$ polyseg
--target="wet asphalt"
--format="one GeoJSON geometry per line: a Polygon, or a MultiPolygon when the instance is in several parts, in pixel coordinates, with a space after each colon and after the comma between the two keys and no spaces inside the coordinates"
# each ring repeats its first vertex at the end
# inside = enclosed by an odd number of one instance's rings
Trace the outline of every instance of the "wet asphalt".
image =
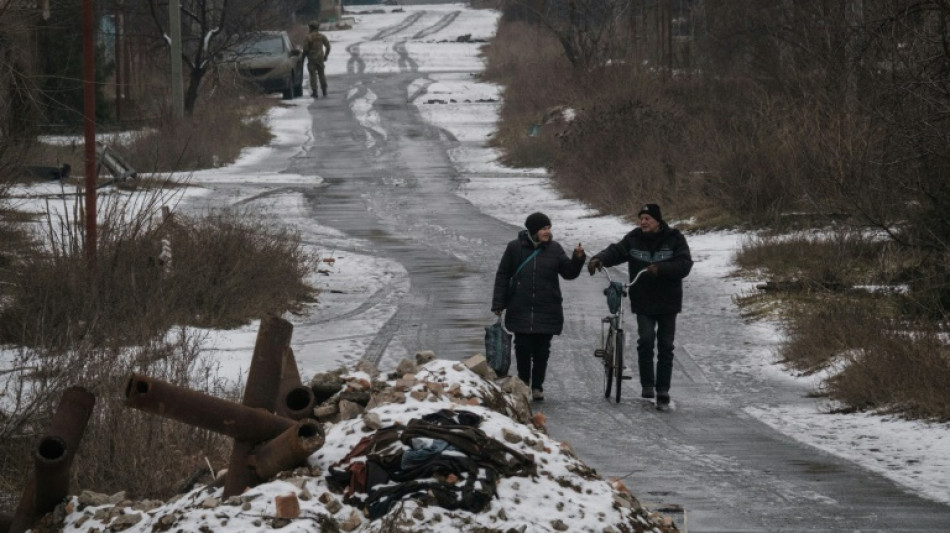
{"type": "MultiPolygon", "coordinates": [[[[763,347],[743,345],[745,323],[733,307],[727,282],[703,273],[701,256],[686,286],[685,310],[679,321],[673,395],[676,409],[667,413],[657,413],[652,403],[635,398],[636,382],[628,381],[620,404],[603,399],[600,366],[591,355],[604,307],[602,296],[587,283],[564,283],[565,300],[572,306],[563,335],[555,339],[544,403],[535,405],[547,415],[550,435],[571,444],[584,460],[606,477],[620,478],[640,500],[655,508],[667,509],[681,527],[692,532],[897,532],[950,532],[950,506],[929,501],[849,462],[801,444],[743,413],[743,406],[808,403],[801,390],[743,370],[743,359],[763,347]]],[[[460,144],[450,133],[425,123],[407,97],[411,83],[424,76],[401,43],[423,30],[405,19],[377,37],[391,42],[402,71],[390,74],[365,73],[359,45],[349,47],[349,73],[330,78],[331,95],[311,102],[314,137],[283,160],[289,173],[322,176],[323,186],[301,188],[311,220],[372,244],[372,253],[399,262],[410,274],[410,291],[399,299],[398,310],[378,333],[362,358],[379,364],[384,355],[404,357],[426,348],[447,359],[461,359],[483,350],[483,328],[493,318],[488,309],[496,265],[505,244],[519,229],[484,215],[459,193],[469,178],[454,167],[447,152],[460,144]],[[371,129],[360,123],[346,100],[372,90],[379,125],[371,129]]]]}

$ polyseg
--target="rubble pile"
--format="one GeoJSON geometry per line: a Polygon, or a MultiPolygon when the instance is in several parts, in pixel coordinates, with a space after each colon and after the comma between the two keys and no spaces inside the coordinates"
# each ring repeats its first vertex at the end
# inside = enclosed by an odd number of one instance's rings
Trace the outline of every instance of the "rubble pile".
{"type": "Polygon", "coordinates": [[[326,442],[305,463],[225,499],[220,482],[225,472],[166,502],[128,500],[123,493],[110,496],[84,492],[67,500],[41,522],[64,532],[244,531],[270,529],[335,532],[380,531],[509,533],[538,531],[645,532],[670,533],[678,530],[670,518],[649,511],[619,482],[605,480],[576,456],[568,444],[552,440],[545,430],[543,413],[532,413],[528,388],[516,378],[497,379],[480,354],[462,362],[439,360],[430,352],[420,352],[383,377],[370,363],[315,376],[308,382],[319,402],[313,409],[313,418],[321,423],[326,442]]]}

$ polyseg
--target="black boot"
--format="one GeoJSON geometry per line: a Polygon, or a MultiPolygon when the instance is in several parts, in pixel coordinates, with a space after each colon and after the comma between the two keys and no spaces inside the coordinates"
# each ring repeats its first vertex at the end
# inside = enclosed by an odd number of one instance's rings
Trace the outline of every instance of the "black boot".
{"type": "Polygon", "coordinates": [[[669,410],[671,401],[670,396],[668,391],[656,391],[656,409],[663,411],[669,410]]]}

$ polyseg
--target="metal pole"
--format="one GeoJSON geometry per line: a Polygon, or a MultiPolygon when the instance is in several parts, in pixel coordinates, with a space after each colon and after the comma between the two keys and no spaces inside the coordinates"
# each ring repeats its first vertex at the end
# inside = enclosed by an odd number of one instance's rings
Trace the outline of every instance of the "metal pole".
{"type": "Polygon", "coordinates": [[[172,95],[172,108],[174,117],[179,119],[183,117],[184,112],[183,107],[183,85],[182,66],[181,23],[180,5],[179,0],[169,0],[169,37],[171,41],[171,73],[172,95]]]}
{"type": "Polygon", "coordinates": [[[116,121],[121,124],[123,117],[122,101],[123,97],[123,85],[126,74],[124,70],[122,59],[124,51],[122,42],[124,30],[123,26],[124,22],[122,12],[122,0],[116,0],[114,15],[115,37],[114,47],[115,67],[115,99],[116,121]]]}
{"type": "Polygon", "coordinates": [[[86,253],[90,264],[95,264],[97,241],[96,183],[97,179],[96,160],[95,119],[95,81],[93,0],[83,0],[82,28],[83,56],[84,127],[85,157],[85,209],[86,253]]]}

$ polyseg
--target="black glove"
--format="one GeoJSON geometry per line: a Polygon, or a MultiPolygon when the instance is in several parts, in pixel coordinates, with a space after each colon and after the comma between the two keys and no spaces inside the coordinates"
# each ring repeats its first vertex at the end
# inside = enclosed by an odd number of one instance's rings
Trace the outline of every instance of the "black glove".
{"type": "Polygon", "coordinates": [[[588,263],[587,268],[591,277],[598,271],[602,270],[602,263],[600,259],[594,256],[588,263]]]}

